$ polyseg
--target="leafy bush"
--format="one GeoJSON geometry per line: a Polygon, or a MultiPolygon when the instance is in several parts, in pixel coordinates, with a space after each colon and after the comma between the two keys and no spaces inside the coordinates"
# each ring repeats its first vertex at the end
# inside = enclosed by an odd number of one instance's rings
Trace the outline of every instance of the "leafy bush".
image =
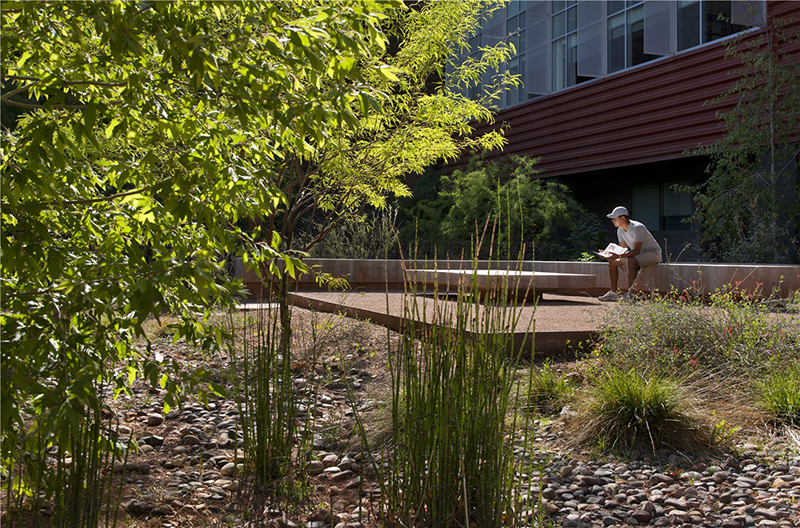
{"type": "Polygon", "coordinates": [[[643,377],[632,369],[625,370],[613,368],[599,375],[587,391],[576,428],[578,442],[600,444],[610,451],[627,452],[637,449],[651,449],[655,452],[659,448],[687,449],[692,450],[711,446],[710,431],[704,429],[697,420],[688,413],[687,395],[680,386],[662,377],[643,377]]]}
{"type": "Polygon", "coordinates": [[[769,371],[756,385],[755,391],[758,404],[770,413],[776,421],[783,421],[793,424],[800,423],[800,365],[795,363],[787,365],[782,365],[769,371]]]}
{"type": "Polygon", "coordinates": [[[313,247],[309,254],[314,258],[372,259],[397,258],[398,252],[397,240],[395,226],[397,215],[397,209],[391,206],[387,208],[373,211],[351,221],[341,224],[332,230],[323,242],[313,247]]]}
{"type": "Polygon", "coordinates": [[[688,290],[665,298],[654,298],[647,302],[620,306],[608,313],[601,336],[593,353],[605,364],[664,373],[687,374],[698,369],[723,369],[734,375],[759,370],[770,364],[790,363],[800,359],[799,347],[800,339],[790,320],[771,311],[772,302],[743,298],[741,293],[734,289],[713,293],[707,301],[688,290]]]}
{"type": "Polygon", "coordinates": [[[432,256],[435,249],[441,255],[448,253],[456,256],[462,252],[471,255],[476,242],[476,233],[482,232],[488,221],[490,230],[496,222],[495,237],[499,257],[516,258],[524,244],[527,253],[522,258],[532,258],[534,245],[537,259],[546,260],[577,260],[587,248],[596,247],[602,243],[603,233],[599,219],[587,211],[574,199],[566,186],[537,178],[536,160],[512,155],[499,161],[487,162],[473,159],[464,170],[458,170],[450,175],[426,175],[416,189],[417,194],[413,199],[399,201],[401,217],[404,221],[401,238],[406,243],[418,243],[419,251],[432,256]]]}

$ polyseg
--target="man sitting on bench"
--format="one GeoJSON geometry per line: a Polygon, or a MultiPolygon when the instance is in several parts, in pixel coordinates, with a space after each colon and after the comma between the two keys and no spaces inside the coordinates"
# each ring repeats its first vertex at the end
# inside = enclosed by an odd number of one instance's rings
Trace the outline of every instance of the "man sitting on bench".
{"type": "Polygon", "coordinates": [[[630,287],[624,298],[634,298],[633,290],[636,278],[641,268],[657,264],[662,261],[661,248],[644,224],[630,219],[628,211],[624,206],[618,206],[606,217],[610,218],[617,229],[619,245],[628,250],[621,255],[613,254],[609,257],[605,257],[609,264],[609,275],[612,289],[598,299],[602,301],[615,301],[621,299],[618,290],[618,278],[620,268],[624,271],[627,267],[630,287]]]}

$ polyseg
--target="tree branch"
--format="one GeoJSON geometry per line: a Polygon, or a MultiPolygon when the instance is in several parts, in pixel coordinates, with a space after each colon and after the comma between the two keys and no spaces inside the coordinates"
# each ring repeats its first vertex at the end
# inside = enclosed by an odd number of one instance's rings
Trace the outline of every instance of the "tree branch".
{"type": "Polygon", "coordinates": [[[142,193],[170,180],[166,179],[160,180],[150,185],[136,189],[99,198],[90,198],[77,200],[42,202],[30,204],[25,205],[56,206],[66,206],[87,205],[95,203],[108,202],[124,197],[142,193]]]}
{"type": "Polygon", "coordinates": [[[36,82],[33,82],[18,88],[2,95],[3,100],[6,100],[6,98],[9,98],[17,94],[28,90],[28,89],[36,84],[36,82]]]}
{"type": "MultiPolygon", "coordinates": [[[[8,100],[4,95],[1,100],[5,104],[19,107],[29,109],[41,109],[46,105],[41,105],[17,102],[18,101],[8,100]]],[[[55,109],[62,110],[74,110],[85,109],[87,105],[62,105],[58,104],[56,105],[50,105],[50,107],[55,109]]]]}

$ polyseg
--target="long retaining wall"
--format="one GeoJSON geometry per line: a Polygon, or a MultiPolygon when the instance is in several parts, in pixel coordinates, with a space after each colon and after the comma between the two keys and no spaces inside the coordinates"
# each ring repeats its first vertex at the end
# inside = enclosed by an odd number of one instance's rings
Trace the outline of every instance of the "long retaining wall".
{"type": "MultiPolygon", "coordinates": [[[[357,260],[347,259],[305,259],[306,263],[317,273],[324,273],[347,279],[352,290],[373,291],[403,291],[406,276],[405,270],[425,268],[469,270],[476,266],[480,269],[508,269],[512,270],[588,274],[595,275],[595,286],[564,290],[580,291],[592,295],[602,294],[610,288],[607,263],[600,262],[527,261],[521,263],[514,261],[446,261],[357,260]]],[[[800,290],[800,266],[794,265],[687,263],[663,263],[656,266],[644,269],[637,280],[637,289],[661,293],[667,293],[673,290],[681,291],[688,288],[698,293],[710,293],[728,287],[736,287],[746,293],[759,292],[768,295],[773,293],[785,298],[800,290]]],[[[256,273],[245,268],[240,259],[236,261],[236,277],[243,279],[252,299],[263,294],[262,283],[256,273]]],[[[320,290],[313,275],[303,275],[296,283],[298,291],[320,290]]],[[[627,288],[627,277],[621,272],[620,287],[627,288]]]]}

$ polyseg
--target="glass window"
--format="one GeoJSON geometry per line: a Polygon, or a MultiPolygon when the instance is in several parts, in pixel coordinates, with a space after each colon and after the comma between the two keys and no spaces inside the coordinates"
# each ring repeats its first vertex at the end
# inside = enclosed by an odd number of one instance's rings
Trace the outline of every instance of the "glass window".
{"type": "Polygon", "coordinates": [[[731,20],[734,25],[740,25],[748,27],[760,27],[764,25],[766,21],[764,10],[765,6],[763,1],[741,0],[732,0],[731,5],[731,20]]]}
{"type": "Polygon", "coordinates": [[[577,28],[577,8],[571,8],[567,10],[567,32],[574,32],[577,28]]]}
{"type": "Polygon", "coordinates": [[[608,45],[607,68],[609,73],[619,71],[625,68],[625,14],[622,13],[608,19],[608,45]]]}
{"type": "Polygon", "coordinates": [[[640,5],[628,11],[628,25],[627,54],[626,67],[635,66],[644,63],[659,57],[657,55],[647,54],[644,51],[644,5],[640,5]]]}
{"type": "Polygon", "coordinates": [[[644,224],[651,231],[656,231],[660,230],[660,184],[654,184],[633,187],[633,199],[631,215],[632,219],[636,220],[644,224]]]}
{"type": "Polygon", "coordinates": [[[536,48],[549,43],[548,24],[548,17],[528,12],[526,14],[527,36],[526,40],[527,48],[528,49],[536,48]]]}
{"type": "Polygon", "coordinates": [[[662,55],[666,55],[670,53],[672,46],[673,23],[672,10],[672,3],[667,1],[657,0],[659,1],[649,1],[644,4],[645,11],[644,18],[645,25],[644,30],[644,50],[646,54],[662,55]]]}
{"type": "Polygon", "coordinates": [[[524,77],[524,89],[528,95],[528,99],[547,94],[549,90],[547,70],[548,64],[548,57],[549,45],[544,45],[533,49],[526,53],[526,65],[524,77]]]}
{"type": "Polygon", "coordinates": [[[677,50],[681,51],[696,46],[700,44],[700,0],[682,1],[678,2],[677,11],[677,50]]]}
{"type": "Polygon", "coordinates": [[[552,84],[551,89],[554,91],[560,90],[566,87],[566,58],[567,54],[566,49],[566,38],[562,38],[552,43],[552,76],[551,74],[552,84]]]}
{"type": "Polygon", "coordinates": [[[703,3],[703,41],[704,43],[719,39],[746,29],[745,25],[732,24],[731,19],[732,15],[731,4],[730,0],[724,1],[711,1],[705,0],[703,3]]]}
{"type": "MultiPolygon", "coordinates": [[[[528,99],[523,85],[518,87],[512,88],[506,92],[506,98],[507,106],[513,105],[528,99]]],[[[513,75],[516,75],[524,72],[525,66],[525,60],[524,55],[511,59],[508,63],[508,72],[513,75]]]]}
{"type": "Polygon", "coordinates": [[[613,14],[624,9],[625,7],[625,0],[611,0],[607,2],[608,13],[609,15],[613,14]]]}
{"type": "Polygon", "coordinates": [[[588,79],[602,76],[603,72],[602,50],[604,22],[601,9],[601,4],[597,2],[584,2],[578,5],[578,50],[577,83],[588,79]]]}
{"type": "Polygon", "coordinates": [[[469,39],[469,44],[470,52],[476,52],[481,45],[481,34],[479,34],[469,39]]]}
{"type": "Polygon", "coordinates": [[[509,65],[507,70],[519,73],[524,84],[516,93],[504,97],[505,106],[565,88],[710,42],[744,30],[758,22],[767,5],[764,0],[612,0],[602,2],[595,0],[524,0],[511,0],[506,7],[493,13],[489,20],[483,20],[481,33],[469,41],[471,53],[475,53],[479,46],[490,46],[504,41],[512,44],[516,52],[514,65],[509,65]]]}
{"type": "Polygon", "coordinates": [[[566,32],[567,27],[566,20],[566,12],[563,12],[553,15],[552,20],[552,38],[557,39],[563,36],[566,32]]]}
{"type": "MultiPolygon", "coordinates": [[[[663,230],[689,230],[691,227],[689,223],[683,220],[690,218],[692,211],[692,198],[690,194],[686,192],[677,192],[672,188],[674,184],[664,184],[663,201],[663,230]]],[[[679,185],[686,185],[690,182],[678,182],[679,185]]]]}

